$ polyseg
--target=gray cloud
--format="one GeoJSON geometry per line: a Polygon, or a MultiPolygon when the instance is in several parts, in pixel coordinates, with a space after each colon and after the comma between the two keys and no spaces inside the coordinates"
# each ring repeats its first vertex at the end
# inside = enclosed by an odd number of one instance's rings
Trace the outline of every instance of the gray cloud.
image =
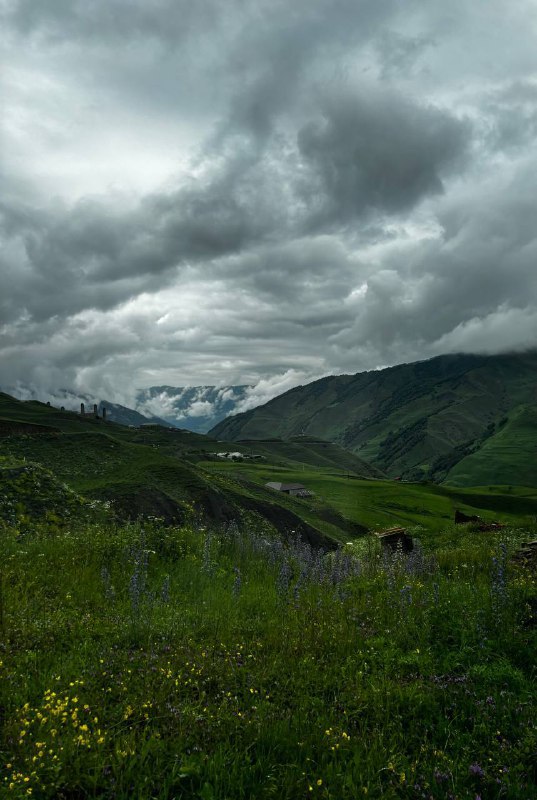
{"type": "Polygon", "coordinates": [[[177,44],[189,36],[193,30],[199,32],[219,24],[224,13],[221,5],[215,2],[191,3],[186,0],[115,0],[111,2],[96,0],[89,4],[81,0],[58,0],[36,4],[28,0],[6,0],[6,21],[21,34],[34,36],[57,44],[75,40],[120,43],[151,39],[177,44]]]}
{"type": "Polygon", "coordinates": [[[501,350],[537,344],[534,209],[537,69],[530,2],[518,4],[506,20],[501,0],[446,4],[334,0],[305,2],[201,3],[99,1],[92,3],[7,1],[5,14],[8,63],[4,91],[0,284],[0,386],[13,383],[71,387],[128,403],[142,386],[241,383],[256,385],[247,402],[325,373],[365,369],[457,349],[501,350]]]}
{"type": "Polygon", "coordinates": [[[321,209],[313,221],[317,226],[325,215],[338,223],[368,211],[394,213],[408,210],[423,197],[443,192],[442,173],[459,166],[469,138],[468,126],[435,107],[418,105],[391,92],[378,91],[378,87],[357,96],[348,93],[325,99],[322,118],[308,124],[299,131],[298,138],[301,153],[312,165],[319,178],[318,191],[321,209]]]}

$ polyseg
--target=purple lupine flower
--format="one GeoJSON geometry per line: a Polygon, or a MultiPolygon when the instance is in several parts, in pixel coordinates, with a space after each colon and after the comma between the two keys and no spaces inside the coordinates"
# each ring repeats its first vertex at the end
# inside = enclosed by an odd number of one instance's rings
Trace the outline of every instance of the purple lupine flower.
{"type": "Polygon", "coordinates": [[[206,574],[211,575],[213,571],[214,565],[211,556],[212,534],[210,530],[205,533],[203,550],[202,561],[202,569],[206,574]]]}
{"type": "Polygon", "coordinates": [[[481,778],[485,777],[485,773],[482,767],[477,763],[472,763],[469,768],[469,774],[474,777],[481,778]]]}
{"type": "Polygon", "coordinates": [[[131,602],[131,607],[134,614],[136,614],[138,610],[146,588],[148,563],[148,554],[147,550],[141,549],[137,549],[134,553],[134,571],[129,582],[129,594],[131,602]]]}
{"type": "Polygon", "coordinates": [[[161,601],[168,604],[170,596],[170,576],[166,575],[164,579],[163,584],[161,590],[161,601]]]}
{"type": "Polygon", "coordinates": [[[115,591],[113,586],[111,582],[111,577],[109,571],[106,566],[103,566],[101,570],[101,579],[103,583],[105,596],[107,600],[113,600],[115,597],[115,591]]]}
{"type": "Polygon", "coordinates": [[[234,567],[234,575],[235,575],[233,587],[233,595],[236,599],[240,595],[242,584],[242,578],[240,570],[238,567],[234,567]]]}
{"type": "Polygon", "coordinates": [[[287,559],[284,559],[281,564],[276,585],[277,591],[280,596],[287,596],[292,576],[292,570],[287,559]]]}
{"type": "Polygon", "coordinates": [[[406,584],[400,591],[401,602],[405,603],[405,601],[408,605],[412,604],[412,587],[406,584]]]}

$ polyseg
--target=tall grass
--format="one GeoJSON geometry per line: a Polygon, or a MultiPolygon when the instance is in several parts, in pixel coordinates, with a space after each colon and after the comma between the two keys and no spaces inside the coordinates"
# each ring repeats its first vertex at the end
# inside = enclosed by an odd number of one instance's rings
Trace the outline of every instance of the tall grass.
{"type": "Polygon", "coordinates": [[[0,533],[2,606],[0,692],[2,716],[0,796],[19,798],[200,798],[206,800],[329,798],[528,798],[537,797],[535,669],[537,589],[533,572],[510,566],[511,537],[507,534],[449,533],[449,546],[418,548],[409,556],[362,547],[359,559],[351,546],[326,556],[297,541],[284,544],[254,522],[243,533],[234,527],[216,531],[190,526],[169,529],[150,522],[119,527],[102,524],[73,525],[63,532],[37,529],[22,536],[7,527],[0,533]]]}

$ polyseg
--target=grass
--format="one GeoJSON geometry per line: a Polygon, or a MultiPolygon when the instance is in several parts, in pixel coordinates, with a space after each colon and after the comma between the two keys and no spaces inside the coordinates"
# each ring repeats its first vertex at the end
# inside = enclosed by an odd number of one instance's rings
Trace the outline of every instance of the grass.
{"type": "Polygon", "coordinates": [[[517,473],[524,475],[528,485],[537,485],[537,467],[535,457],[535,432],[537,428],[537,412],[533,406],[521,406],[513,411],[504,425],[492,437],[488,438],[479,450],[463,459],[450,470],[446,480],[446,484],[462,486],[467,485],[508,484],[516,481],[513,476],[513,464],[517,464],[517,473]]]}
{"type": "Polygon", "coordinates": [[[207,456],[220,445],[212,439],[182,432],[122,428],[0,395],[1,439],[0,474],[0,797],[72,800],[80,798],[220,800],[402,798],[431,800],[525,800],[537,796],[535,665],[537,661],[537,589],[535,571],[512,564],[510,556],[523,540],[536,537],[537,501],[534,488],[495,485],[494,479],[477,488],[360,479],[354,456],[343,465],[338,449],[319,441],[244,443],[235,449],[263,451],[267,461],[231,463],[207,456]],[[166,525],[154,518],[120,525],[106,505],[81,496],[149,505],[153,491],[182,504],[182,524],[166,525]],[[420,543],[410,556],[382,554],[373,536],[357,536],[357,524],[378,528],[400,523],[412,528],[420,543]],[[335,552],[312,550],[298,538],[281,539],[260,512],[270,519],[275,508],[289,527],[302,520],[335,541],[348,542],[335,552]],[[192,501],[202,498],[233,509],[238,523],[220,527],[197,523],[192,501]],[[510,524],[499,532],[480,533],[451,524],[454,507],[510,524]],[[312,500],[289,498],[265,489],[263,483],[279,479],[303,483],[316,493],[312,500]]]}
{"type": "Polygon", "coordinates": [[[1,796],[17,798],[198,798],[202,800],[257,798],[348,800],[359,798],[503,798],[527,800],[537,791],[535,667],[537,652],[535,574],[510,566],[509,554],[528,532],[506,531],[487,535],[452,529],[422,534],[422,548],[409,557],[379,555],[370,539],[362,540],[359,560],[351,547],[326,556],[297,542],[286,547],[257,521],[241,534],[237,529],[205,530],[190,524],[172,528],[153,522],[123,526],[73,521],[61,530],[47,524],[23,534],[5,524],[0,534],[1,592],[0,626],[1,796]]]}
{"type": "MultiPolygon", "coordinates": [[[[191,502],[212,519],[240,518],[240,510],[245,506],[276,523],[281,531],[303,529],[319,539],[329,538],[334,542],[345,541],[357,533],[357,526],[334,512],[330,505],[319,505],[312,511],[301,502],[230,479],[229,474],[200,469],[199,462],[212,457],[214,462],[222,463],[212,453],[227,448],[213,439],[186,431],[156,427],[135,429],[59,411],[40,403],[23,403],[0,393],[0,453],[24,463],[34,463],[53,473],[60,483],[67,482],[77,491],[93,499],[111,501],[120,515],[133,517],[150,514],[177,521],[191,502]]],[[[283,465],[301,466],[293,458],[302,458],[308,465],[345,463],[347,468],[366,469],[360,460],[329,443],[305,440],[302,436],[299,443],[267,442],[262,445],[263,456],[283,465]]],[[[249,444],[236,447],[248,455],[253,451],[249,444]]]]}
{"type": "MultiPolygon", "coordinates": [[[[394,525],[419,526],[431,531],[450,523],[455,508],[512,524],[524,524],[537,514],[537,498],[534,491],[492,486],[476,490],[379,480],[361,480],[351,467],[360,468],[360,462],[351,455],[345,469],[337,468],[342,450],[327,443],[300,437],[300,441],[249,443],[240,445],[245,453],[262,451],[266,460],[233,462],[206,456],[219,447],[218,443],[201,436],[157,428],[146,430],[131,429],[90,419],[82,420],[66,412],[68,430],[35,434],[17,433],[0,440],[2,453],[21,463],[35,463],[50,471],[60,484],[68,484],[78,493],[93,499],[112,502],[121,515],[151,514],[179,521],[191,503],[212,518],[240,518],[240,509],[245,507],[278,524],[280,531],[307,528],[316,536],[329,538],[334,542],[345,542],[364,532],[366,528],[378,529],[394,525]],[[266,482],[279,479],[303,483],[316,494],[311,500],[294,499],[264,488],[266,482]]],[[[11,401],[21,418],[28,413],[32,421],[62,417],[61,413],[42,405],[11,401]]]]}
{"type": "Polygon", "coordinates": [[[421,526],[430,531],[448,525],[453,519],[455,507],[472,514],[481,513],[484,518],[495,519],[511,524],[528,524],[537,515],[537,494],[533,488],[492,486],[475,489],[462,489],[430,484],[409,483],[378,480],[361,480],[344,472],[321,468],[311,469],[306,465],[290,467],[279,465],[218,462],[199,462],[208,471],[246,479],[259,486],[271,481],[300,482],[315,493],[317,500],[299,502],[315,511],[316,505],[329,505],[348,519],[372,529],[379,529],[394,525],[421,526]]]}
{"type": "Polygon", "coordinates": [[[291,390],[259,407],[224,420],[211,431],[212,435],[229,440],[254,439],[278,436],[285,439],[302,432],[336,442],[393,477],[442,481],[448,476],[456,485],[513,484],[537,485],[537,477],[531,451],[535,446],[535,419],[526,419],[525,433],[514,429],[497,438],[505,418],[514,416],[523,404],[533,407],[536,352],[495,356],[451,355],[372,372],[328,377],[291,390]]]}

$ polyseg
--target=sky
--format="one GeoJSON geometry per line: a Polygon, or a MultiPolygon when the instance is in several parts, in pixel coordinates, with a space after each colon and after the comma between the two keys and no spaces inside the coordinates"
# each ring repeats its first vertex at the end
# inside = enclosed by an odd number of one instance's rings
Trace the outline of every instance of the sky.
{"type": "Polygon", "coordinates": [[[3,18],[0,138],[0,386],[32,386],[49,393],[57,387],[86,391],[129,405],[139,389],[155,385],[251,384],[255,403],[321,375],[357,372],[452,352],[499,352],[537,347],[537,1],[521,0],[211,0],[0,0],[3,18]]]}

